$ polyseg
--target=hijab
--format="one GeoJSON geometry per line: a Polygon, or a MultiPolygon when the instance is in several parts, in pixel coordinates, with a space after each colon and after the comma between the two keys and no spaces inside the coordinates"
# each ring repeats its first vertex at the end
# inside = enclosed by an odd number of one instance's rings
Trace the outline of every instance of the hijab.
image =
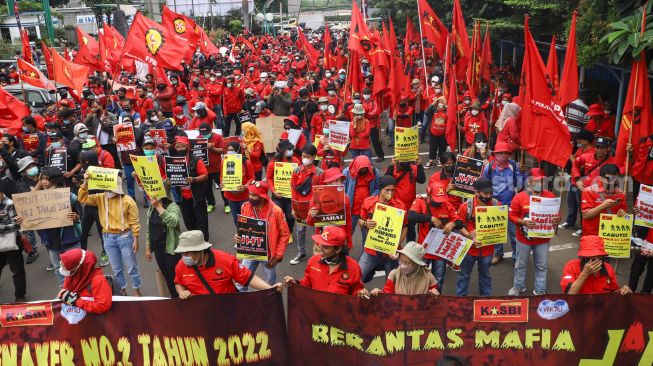
{"type": "Polygon", "coordinates": [[[508,119],[512,117],[516,117],[521,110],[521,108],[518,104],[514,103],[509,103],[504,106],[498,119],[495,124],[497,128],[501,131],[504,127],[508,119]]]}
{"type": "Polygon", "coordinates": [[[242,128],[244,132],[243,141],[246,144],[248,152],[252,151],[256,142],[263,142],[261,134],[257,127],[253,123],[249,122],[242,123],[242,128]]]}
{"type": "Polygon", "coordinates": [[[103,276],[103,273],[101,269],[96,267],[97,259],[95,255],[92,251],[86,251],[79,248],[75,248],[61,254],[60,259],[63,267],[71,272],[70,276],[65,277],[63,285],[63,289],[78,293],[87,288],[91,283],[92,279],[96,276],[103,276]]]}

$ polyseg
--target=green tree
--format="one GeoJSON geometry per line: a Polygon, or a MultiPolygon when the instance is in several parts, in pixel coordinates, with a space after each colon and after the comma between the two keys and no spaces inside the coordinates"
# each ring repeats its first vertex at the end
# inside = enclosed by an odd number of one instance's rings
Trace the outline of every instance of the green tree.
{"type": "Polygon", "coordinates": [[[233,19],[228,22],[227,29],[230,34],[235,35],[242,34],[243,30],[243,24],[241,20],[235,19],[233,19]]]}
{"type": "MultiPolygon", "coordinates": [[[[653,22],[645,22],[644,34],[642,31],[642,25],[644,14],[644,8],[639,8],[632,14],[610,24],[609,28],[610,32],[601,39],[601,43],[609,46],[608,51],[608,58],[611,63],[616,64],[626,64],[639,55],[643,51],[653,50],[653,22]]],[[[650,14],[653,4],[649,2],[646,6],[646,13],[650,14]]]]}

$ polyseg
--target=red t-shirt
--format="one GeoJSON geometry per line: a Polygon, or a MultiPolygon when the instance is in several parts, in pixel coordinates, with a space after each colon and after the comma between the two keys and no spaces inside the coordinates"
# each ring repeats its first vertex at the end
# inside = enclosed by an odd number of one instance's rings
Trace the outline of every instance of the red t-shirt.
{"type": "Polygon", "coordinates": [[[356,183],[354,191],[353,203],[352,208],[352,215],[360,215],[361,208],[364,200],[369,197],[371,193],[369,188],[370,180],[374,179],[373,173],[369,173],[364,177],[358,177],[356,183]]]}
{"type": "MultiPolygon", "coordinates": [[[[197,167],[197,175],[195,176],[207,175],[208,173],[207,169],[203,161],[202,160],[198,160],[197,167]]],[[[181,187],[182,198],[185,199],[192,199],[193,197],[192,192],[190,187],[181,187]]]]}
{"type": "MultiPolygon", "coordinates": [[[[215,293],[220,294],[237,292],[234,282],[244,286],[248,285],[254,275],[249,269],[245,267],[231,254],[215,249],[211,249],[211,254],[206,265],[197,267],[202,275],[215,293]]],[[[175,268],[175,284],[183,285],[194,295],[210,294],[192,267],[186,266],[180,259],[175,268]]]]}
{"type": "MultiPolygon", "coordinates": [[[[582,192],[581,199],[581,212],[585,212],[598,206],[606,199],[621,199],[620,203],[610,209],[602,211],[601,213],[612,214],[616,214],[620,209],[627,210],[627,204],[625,195],[618,187],[613,193],[608,194],[600,182],[585,188],[582,192]]],[[[593,218],[582,220],[582,227],[583,235],[598,235],[600,220],[600,214],[593,218]]]]}
{"type": "MultiPolygon", "coordinates": [[[[373,216],[376,205],[379,201],[379,195],[375,196],[367,197],[363,202],[360,213],[360,218],[363,220],[371,220],[373,216]]],[[[384,205],[397,208],[402,210],[406,210],[406,209],[403,203],[394,197],[388,202],[384,205]]],[[[363,248],[366,252],[372,255],[376,255],[376,251],[368,248],[363,248]]],[[[407,212],[405,212],[404,217],[403,225],[405,226],[407,223],[407,212]]]]}
{"type": "MultiPolygon", "coordinates": [[[[459,207],[458,212],[458,216],[462,221],[469,234],[476,230],[475,225],[475,208],[479,206],[485,206],[483,205],[479,205],[478,199],[474,196],[472,203],[472,210],[471,214],[468,214],[468,208],[467,203],[462,203],[459,207]]],[[[479,248],[472,245],[468,251],[467,255],[474,256],[474,257],[481,256],[483,257],[491,255],[494,253],[494,245],[486,245],[479,248]]],[[[496,203],[500,204],[499,202],[496,203]]]]}
{"type": "MultiPolygon", "coordinates": [[[[578,293],[579,294],[596,294],[607,293],[616,291],[619,287],[614,270],[609,263],[604,263],[607,272],[607,276],[599,274],[590,275],[586,280],[578,293]]],[[[563,293],[567,293],[570,287],[578,278],[582,270],[580,263],[580,259],[573,259],[564,266],[561,281],[560,283],[563,293]]]]}
{"type": "Polygon", "coordinates": [[[348,256],[345,257],[345,261],[340,264],[337,269],[330,273],[329,266],[321,261],[321,255],[315,255],[309,259],[306,267],[304,277],[299,283],[303,286],[308,287],[316,290],[345,295],[355,295],[364,288],[361,278],[362,276],[360,267],[356,261],[348,256]]]}
{"type": "MultiPolygon", "coordinates": [[[[520,243],[528,245],[535,245],[545,243],[551,240],[548,238],[529,238],[525,237],[517,222],[518,219],[522,219],[529,214],[530,206],[530,196],[525,190],[516,194],[511,203],[509,211],[509,218],[517,227],[516,233],[517,239],[520,243]]],[[[548,198],[555,198],[556,196],[551,192],[547,190],[543,190],[541,197],[548,198]]]]}

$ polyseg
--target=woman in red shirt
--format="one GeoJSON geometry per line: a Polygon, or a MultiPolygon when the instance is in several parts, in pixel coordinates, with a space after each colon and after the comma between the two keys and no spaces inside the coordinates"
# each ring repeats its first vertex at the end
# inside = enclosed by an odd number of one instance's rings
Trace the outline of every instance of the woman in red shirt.
{"type": "Polygon", "coordinates": [[[65,277],[62,288],[57,297],[63,301],[67,305],[74,306],[91,313],[99,314],[107,312],[111,308],[112,300],[112,291],[111,286],[105,277],[101,269],[96,267],[97,260],[93,252],[84,250],[79,248],[74,248],[60,255],[61,265],[58,271],[65,277]]]}
{"type": "Polygon", "coordinates": [[[263,170],[263,162],[265,155],[263,142],[261,134],[256,125],[250,122],[246,122],[242,124],[243,136],[243,141],[247,148],[247,154],[252,165],[255,177],[258,181],[262,180],[263,170]]]}
{"type": "Polygon", "coordinates": [[[369,138],[370,134],[370,125],[368,120],[364,118],[365,111],[361,104],[356,104],[352,110],[354,117],[354,119],[350,126],[350,144],[349,146],[352,158],[362,155],[372,158],[370,147],[370,142],[369,138]]]}

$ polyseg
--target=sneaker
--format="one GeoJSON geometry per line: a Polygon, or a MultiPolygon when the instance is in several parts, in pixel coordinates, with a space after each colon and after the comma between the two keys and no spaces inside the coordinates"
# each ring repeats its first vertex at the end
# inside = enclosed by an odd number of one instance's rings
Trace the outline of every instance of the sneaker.
{"type": "Polygon", "coordinates": [[[214,181],[214,187],[215,189],[219,189],[220,188],[217,182],[216,184],[214,181]]]}
{"type": "Polygon", "coordinates": [[[224,209],[224,213],[226,214],[230,214],[231,212],[231,210],[229,206],[225,206],[224,209]]]}
{"type": "Polygon", "coordinates": [[[207,213],[210,213],[214,211],[215,206],[213,205],[207,205],[207,213]]]}
{"type": "Polygon", "coordinates": [[[30,253],[29,253],[26,259],[26,264],[30,264],[34,262],[35,262],[39,255],[39,253],[35,251],[30,253]]]}
{"type": "Polygon", "coordinates": [[[571,234],[574,237],[581,237],[582,235],[582,229],[580,229],[575,232],[571,234]]]}
{"type": "Polygon", "coordinates": [[[534,290],[533,291],[533,295],[538,296],[546,294],[544,293],[546,292],[541,292],[541,293],[534,290]]]}
{"type": "Polygon", "coordinates": [[[427,162],[423,167],[425,169],[429,169],[434,167],[433,162],[431,161],[427,162]]]}
{"type": "Polygon", "coordinates": [[[300,263],[301,262],[306,259],[306,254],[299,253],[296,257],[295,257],[288,262],[292,265],[296,265],[300,263]]]}
{"type": "Polygon", "coordinates": [[[51,263],[44,269],[47,271],[53,271],[57,268],[51,263]]]}
{"type": "Polygon", "coordinates": [[[514,287],[510,289],[508,293],[508,296],[518,296],[526,291],[526,289],[518,289],[514,287]]]}
{"type": "Polygon", "coordinates": [[[107,253],[103,251],[101,254],[100,259],[100,267],[106,267],[109,263],[109,259],[107,253]]]}
{"type": "Polygon", "coordinates": [[[558,226],[559,229],[562,229],[573,228],[573,225],[568,224],[570,223],[564,222],[559,225],[558,226]]]}

